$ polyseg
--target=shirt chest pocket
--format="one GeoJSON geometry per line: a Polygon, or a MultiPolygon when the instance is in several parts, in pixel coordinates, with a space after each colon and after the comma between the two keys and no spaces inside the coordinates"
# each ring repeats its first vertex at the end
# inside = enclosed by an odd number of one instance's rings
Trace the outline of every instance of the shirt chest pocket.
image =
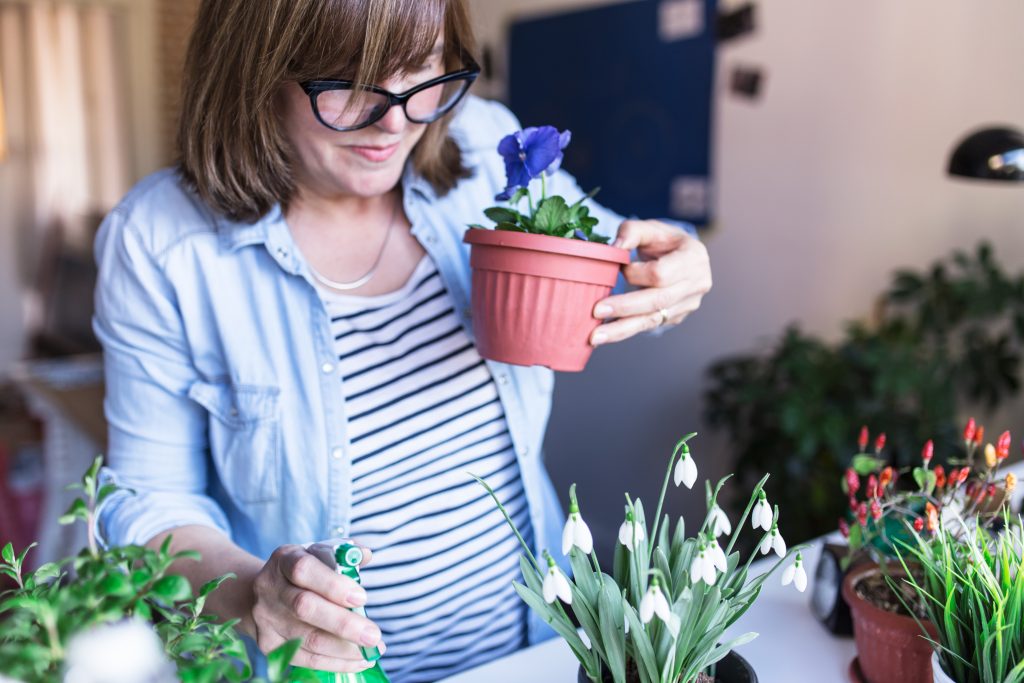
{"type": "Polygon", "coordinates": [[[224,488],[237,502],[247,504],[268,502],[278,498],[279,492],[281,445],[279,391],[278,387],[219,383],[196,382],[189,390],[189,397],[207,410],[210,416],[208,426],[210,453],[224,488]]]}

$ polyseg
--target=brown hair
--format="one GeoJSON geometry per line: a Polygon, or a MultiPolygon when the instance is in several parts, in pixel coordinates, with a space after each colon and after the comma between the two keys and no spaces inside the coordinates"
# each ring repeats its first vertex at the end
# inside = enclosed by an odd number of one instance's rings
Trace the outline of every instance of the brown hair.
{"type": "MultiPolygon", "coordinates": [[[[202,0],[188,48],[183,79],[182,110],[178,134],[179,164],[185,182],[216,210],[235,220],[255,221],[277,203],[287,203],[295,191],[287,143],[275,107],[275,96],[282,83],[334,77],[351,78],[363,84],[377,83],[425,61],[443,31],[446,69],[460,68],[474,47],[468,14],[462,0],[202,0]]],[[[440,196],[448,192],[459,179],[469,176],[458,147],[448,134],[450,114],[429,125],[412,153],[412,164],[440,196]]]]}

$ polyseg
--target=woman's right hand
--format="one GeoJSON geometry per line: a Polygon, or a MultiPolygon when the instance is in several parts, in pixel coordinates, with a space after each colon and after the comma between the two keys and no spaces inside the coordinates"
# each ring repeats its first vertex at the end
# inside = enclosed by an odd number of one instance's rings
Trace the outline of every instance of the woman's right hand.
{"type": "MultiPolygon", "coordinates": [[[[352,579],[336,573],[300,545],[286,545],[276,549],[253,581],[254,602],[252,612],[258,647],[266,654],[290,639],[301,638],[303,643],[292,660],[291,665],[322,671],[348,673],[364,671],[375,663],[365,661],[359,648],[377,646],[384,651],[380,630],[373,622],[349,609],[366,605],[366,591],[352,579]]],[[[364,549],[364,564],[369,561],[370,553],[364,549]]]]}

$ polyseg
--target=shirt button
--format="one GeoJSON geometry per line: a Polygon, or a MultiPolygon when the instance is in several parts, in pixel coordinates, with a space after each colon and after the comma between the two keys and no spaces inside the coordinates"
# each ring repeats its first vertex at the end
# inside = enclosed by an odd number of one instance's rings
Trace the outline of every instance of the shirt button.
{"type": "Polygon", "coordinates": [[[283,259],[287,257],[288,256],[288,252],[286,249],[279,247],[276,252],[279,257],[283,259]]]}
{"type": "Polygon", "coordinates": [[[324,374],[331,374],[334,370],[334,365],[328,362],[322,363],[321,369],[324,374]]]}
{"type": "Polygon", "coordinates": [[[331,454],[333,458],[337,460],[342,458],[343,454],[343,450],[341,447],[337,447],[331,450],[331,454]]]}
{"type": "Polygon", "coordinates": [[[471,309],[465,308],[462,312],[462,316],[466,319],[471,319],[472,315],[471,309]]]}
{"type": "Polygon", "coordinates": [[[508,375],[503,373],[498,375],[497,379],[499,384],[504,385],[502,386],[509,384],[509,379],[508,375]]]}
{"type": "Polygon", "coordinates": [[[526,446],[522,446],[522,447],[518,449],[518,452],[521,457],[525,457],[529,455],[530,449],[526,446]]]}
{"type": "Polygon", "coordinates": [[[337,526],[332,528],[332,534],[335,536],[340,537],[344,535],[345,531],[344,527],[337,526]]]}
{"type": "Polygon", "coordinates": [[[435,235],[431,233],[427,233],[424,238],[424,239],[428,244],[432,244],[436,243],[437,239],[435,235]]]}

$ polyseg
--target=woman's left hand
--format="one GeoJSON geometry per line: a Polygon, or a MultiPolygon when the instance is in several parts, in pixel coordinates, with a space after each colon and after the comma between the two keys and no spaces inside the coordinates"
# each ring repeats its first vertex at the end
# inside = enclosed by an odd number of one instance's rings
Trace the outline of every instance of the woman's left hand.
{"type": "Polygon", "coordinates": [[[614,245],[630,250],[636,249],[640,259],[625,266],[623,272],[628,283],[641,289],[605,298],[596,304],[593,316],[608,321],[596,328],[591,337],[593,346],[621,341],[664,324],[677,324],[699,307],[703,296],[711,289],[712,281],[708,252],[701,242],[682,229],[656,220],[626,220],[620,225],[614,245]]]}

